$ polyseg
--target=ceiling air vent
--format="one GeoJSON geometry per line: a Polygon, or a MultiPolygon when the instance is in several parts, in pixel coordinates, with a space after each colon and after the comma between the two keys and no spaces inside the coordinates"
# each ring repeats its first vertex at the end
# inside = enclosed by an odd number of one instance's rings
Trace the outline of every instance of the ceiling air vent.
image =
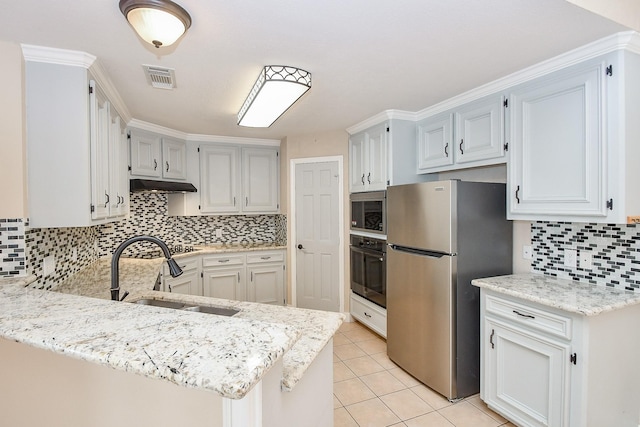
{"type": "Polygon", "coordinates": [[[156,66],[142,65],[148,82],[151,86],[155,88],[166,89],[170,90],[176,87],[175,84],[175,73],[173,69],[165,68],[156,66]]]}

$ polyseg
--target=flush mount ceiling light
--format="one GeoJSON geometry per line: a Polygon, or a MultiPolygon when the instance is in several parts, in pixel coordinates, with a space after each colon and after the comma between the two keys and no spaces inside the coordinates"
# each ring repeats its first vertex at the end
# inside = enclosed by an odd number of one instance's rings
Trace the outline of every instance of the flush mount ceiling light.
{"type": "Polygon", "coordinates": [[[161,46],[168,46],[172,44],[183,35],[186,30],[191,26],[191,18],[187,11],[177,4],[169,0],[120,0],[119,5],[121,11],[127,20],[142,39],[153,45],[157,48],[161,46]]]}
{"type": "Polygon", "coordinates": [[[265,66],[259,76],[238,114],[238,125],[249,127],[268,127],[276,120],[307,91],[311,88],[311,73],[298,68],[286,66],[265,66]]]}

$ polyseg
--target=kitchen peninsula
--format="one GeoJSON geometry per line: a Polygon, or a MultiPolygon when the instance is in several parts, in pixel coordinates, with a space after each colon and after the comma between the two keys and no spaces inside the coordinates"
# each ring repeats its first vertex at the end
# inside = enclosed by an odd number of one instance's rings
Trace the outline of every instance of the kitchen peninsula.
{"type": "Polygon", "coordinates": [[[333,418],[332,383],[332,337],[344,319],[343,314],[152,291],[162,259],[123,259],[121,263],[121,288],[130,292],[127,301],[143,299],[167,299],[196,305],[232,308],[240,312],[229,317],[122,302],[109,301],[109,276],[104,274],[107,259],[101,259],[52,292],[26,288],[22,282],[0,286],[0,347],[6,358],[0,373],[10,398],[0,405],[11,425],[33,425],[37,423],[51,425],[137,425],[270,426],[282,425],[311,426],[330,425],[333,418]],[[39,415],[27,408],[34,399],[44,406],[39,415]]]}

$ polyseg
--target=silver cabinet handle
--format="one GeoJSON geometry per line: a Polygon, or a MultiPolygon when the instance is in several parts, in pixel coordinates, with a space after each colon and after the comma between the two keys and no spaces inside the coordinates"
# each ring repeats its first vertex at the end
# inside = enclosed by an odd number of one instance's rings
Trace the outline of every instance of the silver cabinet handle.
{"type": "Polygon", "coordinates": [[[222,259],[217,261],[220,263],[226,263],[230,261],[230,259],[222,259]]]}
{"type": "Polygon", "coordinates": [[[105,190],[105,207],[107,207],[110,201],[110,197],[108,193],[105,190]]]}
{"type": "Polygon", "coordinates": [[[449,155],[448,151],[448,147],[449,143],[446,143],[446,144],[444,148],[445,157],[448,157],[449,155]]]}
{"type": "Polygon", "coordinates": [[[233,200],[233,205],[236,206],[236,198],[234,195],[233,200]]]}
{"type": "Polygon", "coordinates": [[[169,292],[172,292],[172,288],[170,284],[168,287],[169,287],[169,292]]]}
{"type": "Polygon", "coordinates": [[[271,256],[262,256],[261,259],[263,260],[267,260],[271,259],[271,256]]]}
{"type": "Polygon", "coordinates": [[[463,147],[464,140],[462,139],[461,139],[459,147],[461,155],[462,154],[464,154],[463,147]]]}
{"type": "Polygon", "coordinates": [[[373,317],[372,316],[366,312],[364,312],[364,315],[369,318],[373,317]]]}
{"type": "Polygon", "coordinates": [[[154,171],[157,170],[158,164],[157,160],[155,158],[154,160],[154,171]]]}
{"type": "Polygon", "coordinates": [[[245,197],[245,206],[248,206],[248,197],[245,197]]]}
{"type": "Polygon", "coordinates": [[[520,186],[518,185],[515,193],[515,197],[517,201],[518,205],[520,202],[519,194],[520,188],[520,186]]]}
{"type": "Polygon", "coordinates": [[[364,173],[361,178],[361,181],[363,185],[365,184],[364,180],[365,176],[364,173]]]}
{"type": "Polygon", "coordinates": [[[237,273],[238,283],[240,282],[240,272],[237,273]]]}
{"type": "Polygon", "coordinates": [[[169,163],[170,162],[166,161],[166,172],[169,172],[169,163]]]}
{"type": "Polygon", "coordinates": [[[489,339],[491,346],[491,348],[494,349],[495,347],[493,340],[494,334],[495,334],[495,330],[493,328],[490,336],[490,341],[489,339]]]}
{"type": "Polygon", "coordinates": [[[371,184],[371,180],[370,179],[371,173],[368,173],[367,178],[368,183],[371,184]]]}

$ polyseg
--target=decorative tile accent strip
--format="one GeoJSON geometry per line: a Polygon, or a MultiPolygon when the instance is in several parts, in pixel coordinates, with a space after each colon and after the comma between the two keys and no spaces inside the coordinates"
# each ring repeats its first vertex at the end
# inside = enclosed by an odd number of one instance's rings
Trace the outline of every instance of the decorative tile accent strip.
{"type": "Polygon", "coordinates": [[[532,266],[533,272],[540,272],[546,275],[588,283],[640,292],[640,228],[634,225],[569,223],[559,222],[536,222],[531,225],[532,244],[534,255],[532,266]],[[564,265],[565,249],[576,249],[578,253],[578,262],[575,268],[564,265]],[[584,251],[591,251],[593,268],[588,270],[580,265],[579,254],[584,251]]]}
{"type": "Polygon", "coordinates": [[[0,219],[0,277],[16,276],[24,276],[27,274],[26,261],[25,224],[25,220],[21,219],[0,219]]]}

